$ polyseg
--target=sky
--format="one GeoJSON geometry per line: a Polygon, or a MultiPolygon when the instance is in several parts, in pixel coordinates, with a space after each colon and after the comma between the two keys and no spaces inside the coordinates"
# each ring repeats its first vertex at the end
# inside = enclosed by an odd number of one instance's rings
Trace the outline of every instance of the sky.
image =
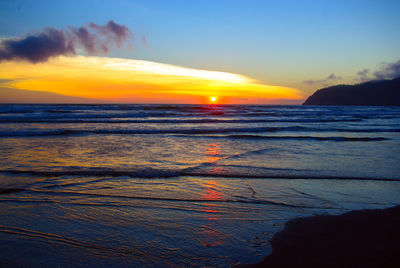
{"type": "MultiPolygon", "coordinates": [[[[400,18],[400,1],[317,1],[257,0],[147,1],[82,1],[35,1],[1,0],[0,8],[0,102],[62,102],[63,95],[65,102],[177,103],[209,103],[214,95],[217,103],[270,104],[300,104],[317,89],[330,85],[347,83],[352,84],[374,79],[390,79],[400,74],[400,18]],[[17,49],[23,45],[26,53],[28,37],[49,36],[50,28],[62,34],[72,46],[49,56],[26,58],[17,49]],[[79,27],[91,34],[95,42],[91,43],[78,33],[79,27]],[[124,27],[128,31],[119,36],[113,31],[113,25],[124,27]]],[[[29,45],[30,54],[35,47],[29,45]]]]}

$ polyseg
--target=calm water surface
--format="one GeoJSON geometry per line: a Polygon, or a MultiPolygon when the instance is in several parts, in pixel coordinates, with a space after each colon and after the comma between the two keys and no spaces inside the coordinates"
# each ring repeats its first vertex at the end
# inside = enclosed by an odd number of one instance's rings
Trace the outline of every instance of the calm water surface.
{"type": "Polygon", "coordinates": [[[181,105],[0,105],[0,265],[27,266],[137,266],[160,267],[205,266],[228,267],[233,264],[258,261],[271,250],[269,242],[272,236],[290,218],[318,213],[338,214],[353,209],[386,207],[400,203],[400,107],[230,106],[181,105]]]}

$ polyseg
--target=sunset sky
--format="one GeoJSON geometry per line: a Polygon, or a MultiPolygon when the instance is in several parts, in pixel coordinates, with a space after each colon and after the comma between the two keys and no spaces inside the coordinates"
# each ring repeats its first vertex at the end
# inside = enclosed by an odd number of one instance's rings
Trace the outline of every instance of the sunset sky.
{"type": "Polygon", "coordinates": [[[141,103],[211,103],[211,97],[216,97],[215,103],[266,104],[299,104],[317,89],[330,85],[346,83],[357,83],[373,79],[390,79],[400,74],[400,1],[267,1],[241,0],[163,1],[21,1],[2,0],[0,7],[0,102],[98,102],[141,103]],[[29,37],[37,38],[50,33],[49,27],[63,34],[75,46],[63,48],[62,52],[39,58],[22,58],[21,46],[26,51],[29,37]],[[92,34],[94,43],[83,43],[82,32],[77,33],[81,26],[92,34]]]}

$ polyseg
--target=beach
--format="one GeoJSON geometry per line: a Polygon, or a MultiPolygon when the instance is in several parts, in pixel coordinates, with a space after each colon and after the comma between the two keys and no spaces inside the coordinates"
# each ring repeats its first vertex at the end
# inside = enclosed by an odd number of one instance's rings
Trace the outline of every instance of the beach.
{"type": "Polygon", "coordinates": [[[350,212],[336,216],[317,216],[295,219],[288,222],[283,230],[275,235],[272,240],[272,253],[261,262],[250,265],[244,265],[240,267],[274,267],[400,267],[400,257],[398,253],[398,242],[400,238],[400,205],[382,210],[362,210],[350,212]]]}
{"type": "MultiPolygon", "coordinates": [[[[325,226],[325,216],[306,218],[317,215],[334,215],[328,221],[343,213],[368,209],[383,209],[400,204],[400,153],[400,109],[396,107],[378,107],[234,105],[0,105],[0,264],[8,266],[60,266],[215,267],[228,267],[258,262],[275,250],[278,239],[273,236],[284,229],[287,222],[297,218],[304,219],[304,226],[325,226]]],[[[364,226],[363,234],[374,226],[355,221],[351,227],[364,226]]],[[[367,219],[372,224],[376,215],[367,219]]],[[[313,234],[303,232],[308,238],[313,234]]]]}

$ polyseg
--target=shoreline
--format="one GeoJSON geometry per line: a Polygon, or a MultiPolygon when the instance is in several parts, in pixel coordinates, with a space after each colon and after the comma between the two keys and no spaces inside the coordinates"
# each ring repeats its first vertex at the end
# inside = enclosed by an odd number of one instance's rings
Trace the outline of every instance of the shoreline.
{"type": "Polygon", "coordinates": [[[270,267],[400,267],[399,243],[400,239],[400,205],[382,209],[373,209],[357,210],[338,215],[319,215],[307,217],[296,218],[286,223],[284,229],[274,235],[271,241],[272,253],[264,258],[261,262],[250,264],[239,265],[239,267],[247,268],[270,267]]]}

